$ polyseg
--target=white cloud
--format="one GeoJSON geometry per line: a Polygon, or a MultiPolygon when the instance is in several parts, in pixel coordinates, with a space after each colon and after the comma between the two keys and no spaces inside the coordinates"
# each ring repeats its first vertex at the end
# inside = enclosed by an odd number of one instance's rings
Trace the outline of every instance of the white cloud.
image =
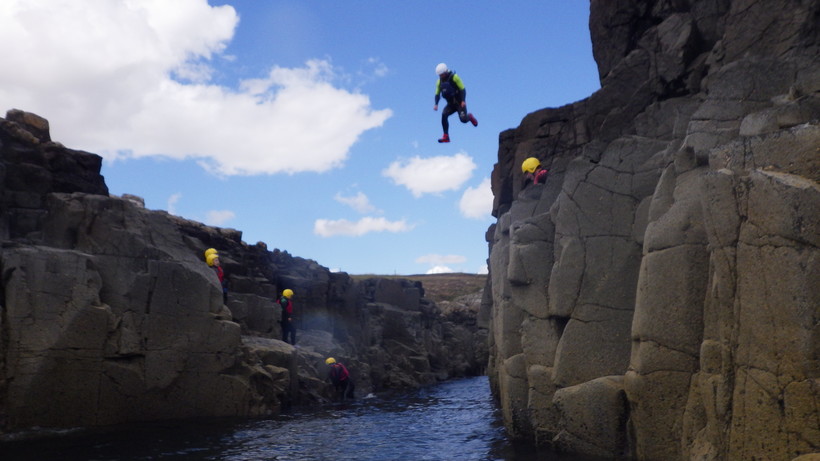
{"type": "Polygon", "coordinates": [[[476,165],[472,158],[464,153],[459,153],[453,156],[440,156],[425,158],[417,156],[405,161],[395,161],[382,171],[383,175],[392,179],[396,184],[405,186],[416,198],[426,193],[438,193],[449,190],[457,190],[470,178],[476,165]]]}
{"type": "Polygon", "coordinates": [[[485,265],[480,266],[476,274],[483,275],[489,274],[489,269],[487,264],[483,264],[485,265]]]}
{"type": "Polygon", "coordinates": [[[211,210],[206,213],[205,224],[213,226],[220,226],[230,221],[236,216],[234,212],[229,210],[211,210]]]}
{"type": "Polygon", "coordinates": [[[220,59],[238,24],[238,16],[231,6],[212,7],[204,0],[136,0],[4,0],[0,6],[0,43],[15,44],[4,48],[0,77],[0,98],[7,106],[34,112],[50,120],[54,140],[102,155],[108,159],[126,156],[140,157],[160,155],[176,159],[197,158],[202,166],[221,175],[241,175],[328,170],[345,162],[350,148],[364,131],[381,126],[391,115],[391,110],[374,110],[367,95],[335,87],[336,72],[328,61],[312,60],[300,68],[274,67],[266,77],[243,82],[238,90],[207,83],[213,71],[211,59],[220,59]]]}
{"type": "Polygon", "coordinates": [[[426,274],[435,274],[450,273],[454,272],[452,269],[446,266],[435,266],[427,271],[426,274]]]}
{"type": "Polygon", "coordinates": [[[458,255],[449,255],[429,254],[418,257],[415,261],[416,263],[431,264],[435,265],[452,264],[458,264],[463,263],[467,260],[464,256],[458,255]]]}
{"type": "Polygon", "coordinates": [[[314,234],[324,237],[329,237],[337,235],[352,236],[361,236],[373,232],[383,232],[385,231],[395,233],[410,231],[413,227],[404,220],[396,221],[390,221],[384,218],[364,217],[357,222],[353,222],[343,219],[337,220],[317,219],[314,224],[314,234]]]}
{"type": "Polygon", "coordinates": [[[388,75],[389,71],[388,67],[382,62],[377,58],[372,57],[367,59],[367,66],[370,67],[370,73],[377,77],[384,77],[388,75]]]}
{"type": "Polygon", "coordinates": [[[486,219],[491,218],[493,199],[490,178],[485,178],[478,187],[472,188],[467,188],[464,192],[459,202],[459,208],[462,215],[468,218],[481,219],[486,219]]]}
{"type": "Polygon", "coordinates": [[[176,209],[176,205],[182,197],[182,193],[175,193],[170,196],[167,201],[167,210],[170,214],[175,215],[177,214],[176,209]]]}
{"type": "Polygon", "coordinates": [[[367,196],[360,191],[356,195],[352,196],[346,197],[338,193],[334,196],[334,200],[345,205],[349,206],[358,212],[364,214],[379,211],[370,202],[367,196]]]}

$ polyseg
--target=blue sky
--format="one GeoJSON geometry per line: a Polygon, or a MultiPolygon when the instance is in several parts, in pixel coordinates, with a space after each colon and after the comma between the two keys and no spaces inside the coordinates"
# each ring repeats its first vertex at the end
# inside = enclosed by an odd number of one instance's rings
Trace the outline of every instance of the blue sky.
{"type": "Polygon", "coordinates": [[[472,1],[431,2],[280,0],[3,0],[0,9],[0,111],[16,108],[36,113],[50,120],[52,140],[104,156],[103,174],[112,195],[133,194],[145,198],[146,206],[215,226],[239,229],[250,245],[259,241],[330,268],[356,274],[415,274],[451,271],[473,273],[486,271],[486,228],[492,223],[489,178],[497,156],[499,132],[516,127],[526,114],[545,107],[558,107],[585,98],[600,88],[588,31],[589,1],[582,0],[472,1]],[[480,122],[476,128],[450,117],[452,143],[440,145],[440,112],[434,112],[435,65],[444,61],[465,80],[468,108],[480,122]]]}

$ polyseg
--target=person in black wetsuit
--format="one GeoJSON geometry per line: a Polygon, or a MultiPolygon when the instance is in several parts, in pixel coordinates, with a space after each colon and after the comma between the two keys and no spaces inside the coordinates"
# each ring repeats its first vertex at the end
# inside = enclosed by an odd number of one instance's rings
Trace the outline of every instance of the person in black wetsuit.
{"type": "Polygon", "coordinates": [[[463,123],[471,122],[476,127],[478,123],[472,113],[467,113],[466,98],[466,88],[461,78],[453,71],[449,69],[445,63],[439,63],[436,68],[436,73],[439,77],[436,84],[434,111],[437,111],[440,100],[443,96],[447,104],[442,111],[441,121],[444,135],[437,141],[440,143],[446,143],[450,142],[449,133],[449,126],[448,117],[454,113],[458,113],[460,121],[463,123]]]}

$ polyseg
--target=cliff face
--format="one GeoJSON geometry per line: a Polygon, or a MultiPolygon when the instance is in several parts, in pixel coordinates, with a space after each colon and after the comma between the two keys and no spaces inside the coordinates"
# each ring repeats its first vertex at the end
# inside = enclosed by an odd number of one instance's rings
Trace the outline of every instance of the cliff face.
{"type": "Polygon", "coordinates": [[[493,178],[495,224],[489,229],[491,289],[484,307],[491,312],[490,377],[508,428],[515,435],[570,451],[650,460],[753,459],[789,460],[802,453],[820,452],[820,329],[820,187],[820,66],[818,32],[820,5],[817,1],[693,0],[685,1],[591,0],[590,30],[602,88],[584,101],[527,115],[519,127],[502,133],[493,178]],[[551,171],[546,184],[524,186],[520,163],[534,155],[551,171]]]}
{"type": "Polygon", "coordinates": [[[0,434],[30,427],[71,427],[202,416],[258,416],[278,412],[283,404],[322,402],[331,396],[323,360],[330,355],[347,364],[361,394],[393,387],[418,386],[453,377],[480,374],[487,364],[487,333],[474,316],[456,319],[441,315],[440,309],[425,297],[421,283],[373,278],[356,282],[345,273],[332,273],[315,262],[277,250],[269,251],[264,243],[246,245],[238,231],[210,227],[161,212],[146,210],[138,196],[111,197],[100,173],[101,157],[67,148],[50,140],[48,120],[14,109],[0,120],[0,416],[0,434]],[[285,287],[294,290],[298,349],[279,340],[281,309],[273,302],[285,287]],[[230,284],[226,305],[215,273],[202,259],[206,248],[217,248],[230,284]]]}

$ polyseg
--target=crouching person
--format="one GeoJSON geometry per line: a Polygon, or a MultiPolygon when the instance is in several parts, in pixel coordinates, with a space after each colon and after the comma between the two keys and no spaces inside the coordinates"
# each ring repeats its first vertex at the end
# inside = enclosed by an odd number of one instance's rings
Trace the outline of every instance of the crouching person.
{"type": "Polygon", "coordinates": [[[325,362],[329,367],[329,373],[328,378],[334,386],[337,401],[344,401],[348,399],[354,399],[354,392],[355,386],[346,367],[342,363],[338,362],[330,356],[325,362]]]}

